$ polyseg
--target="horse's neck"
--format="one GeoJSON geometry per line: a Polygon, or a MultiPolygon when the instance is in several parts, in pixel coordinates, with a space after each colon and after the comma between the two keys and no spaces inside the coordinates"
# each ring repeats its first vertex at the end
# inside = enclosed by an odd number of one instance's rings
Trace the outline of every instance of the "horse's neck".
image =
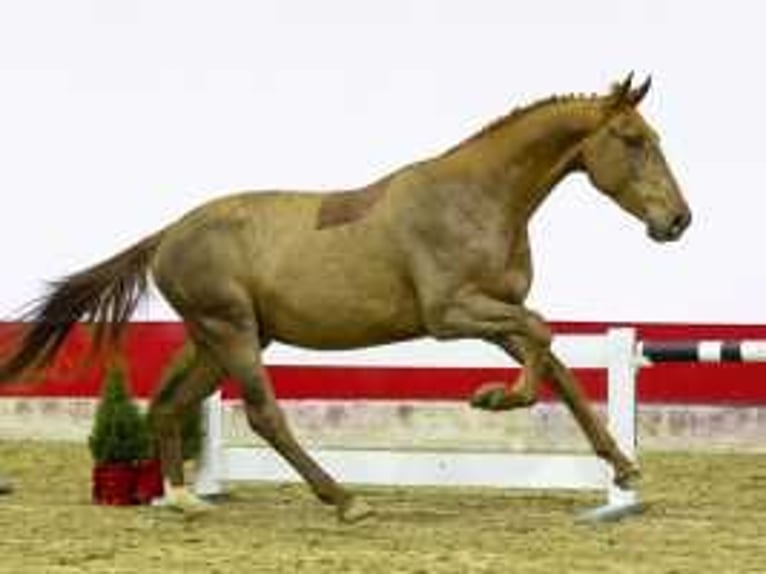
{"type": "Polygon", "coordinates": [[[501,208],[526,220],[530,217],[555,185],[575,168],[579,147],[584,138],[601,124],[602,116],[597,102],[574,100],[570,102],[553,102],[522,113],[519,118],[511,116],[483,134],[470,140],[443,159],[453,165],[446,172],[469,174],[477,185],[472,188],[479,192],[493,195],[501,208]]]}

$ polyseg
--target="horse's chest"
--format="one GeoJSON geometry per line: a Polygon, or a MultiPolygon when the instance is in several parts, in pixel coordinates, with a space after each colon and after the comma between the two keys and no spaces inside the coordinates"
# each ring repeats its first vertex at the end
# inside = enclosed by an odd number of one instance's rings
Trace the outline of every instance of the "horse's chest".
{"type": "Polygon", "coordinates": [[[461,271],[458,275],[463,283],[467,283],[493,297],[511,303],[522,303],[528,295],[532,280],[532,268],[528,245],[525,240],[510,243],[497,241],[491,244],[476,246],[475,244],[464,247],[461,255],[465,255],[468,250],[470,255],[463,258],[456,256],[455,261],[450,267],[453,271],[460,266],[461,271]],[[506,249],[500,249],[499,245],[504,245],[506,249]]]}
{"type": "Polygon", "coordinates": [[[506,257],[496,267],[495,276],[497,295],[503,300],[515,303],[522,303],[526,298],[532,285],[533,271],[530,253],[526,240],[512,245],[506,257]]]}
{"type": "Polygon", "coordinates": [[[532,272],[529,266],[507,268],[502,277],[502,285],[504,290],[503,299],[516,303],[520,303],[525,300],[531,287],[532,277],[532,272]]]}

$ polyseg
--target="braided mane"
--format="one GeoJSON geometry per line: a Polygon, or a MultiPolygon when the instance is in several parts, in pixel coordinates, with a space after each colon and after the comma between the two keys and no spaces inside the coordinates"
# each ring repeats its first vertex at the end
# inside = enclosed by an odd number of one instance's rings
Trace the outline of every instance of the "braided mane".
{"type": "Polygon", "coordinates": [[[614,92],[614,91],[606,96],[595,94],[576,94],[554,95],[534,102],[525,106],[516,107],[506,114],[492,121],[481,129],[447,150],[442,155],[442,157],[447,156],[487,136],[492,134],[501,128],[524,117],[533,112],[543,108],[557,106],[565,103],[580,102],[591,102],[603,98],[609,98],[614,92]]]}

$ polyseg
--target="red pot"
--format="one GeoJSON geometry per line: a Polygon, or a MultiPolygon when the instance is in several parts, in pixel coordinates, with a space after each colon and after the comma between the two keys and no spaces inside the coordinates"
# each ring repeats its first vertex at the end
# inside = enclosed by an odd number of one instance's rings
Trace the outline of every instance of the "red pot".
{"type": "Polygon", "coordinates": [[[136,472],[136,479],[134,491],[134,499],[139,504],[150,504],[154,498],[160,498],[164,495],[163,478],[161,464],[158,459],[145,459],[137,462],[135,466],[136,472]]]}
{"type": "Polygon", "coordinates": [[[136,467],[131,463],[100,463],[94,467],[92,478],[92,497],[94,503],[105,505],[134,505],[134,493],[136,482],[136,467]]]}

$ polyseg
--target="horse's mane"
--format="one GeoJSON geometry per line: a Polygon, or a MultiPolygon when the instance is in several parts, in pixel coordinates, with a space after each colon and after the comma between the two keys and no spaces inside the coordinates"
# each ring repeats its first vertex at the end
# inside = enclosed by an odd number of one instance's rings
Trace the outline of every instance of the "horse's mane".
{"type": "Polygon", "coordinates": [[[561,95],[553,95],[536,101],[526,105],[514,108],[506,114],[497,118],[489,123],[479,130],[445,151],[441,156],[447,156],[495,132],[513,122],[515,122],[533,112],[543,108],[557,106],[565,103],[580,102],[594,102],[600,99],[607,99],[615,93],[616,87],[608,95],[573,93],[561,95]]]}

